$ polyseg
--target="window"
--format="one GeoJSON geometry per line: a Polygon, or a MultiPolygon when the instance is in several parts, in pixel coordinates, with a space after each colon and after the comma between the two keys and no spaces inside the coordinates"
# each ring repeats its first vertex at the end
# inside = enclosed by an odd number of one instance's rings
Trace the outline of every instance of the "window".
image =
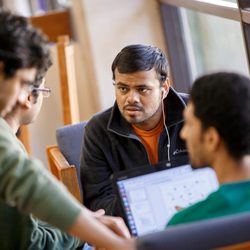
{"type": "MultiPolygon", "coordinates": [[[[186,9],[183,12],[183,22],[186,21],[186,31],[185,36],[190,36],[189,41],[189,60],[194,60],[192,70],[192,74],[193,78],[210,71],[226,70],[233,71],[237,71],[244,74],[248,74],[247,58],[245,53],[244,42],[241,30],[241,24],[236,21],[210,15],[186,9]]],[[[188,41],[187,37],[185,41],[188,41]]]]}
{"type": "Polygon", "coordinates": [[[240,0],[169,0],[160,0],[162,18],[165,30],[165,35],[173,83],[176,89],[182,91],[188,91],[194,78],[200,75],[211,71],[226,70],[237,71],[245,74],[249,74],[250,56],[250,1],[240,0]]]}

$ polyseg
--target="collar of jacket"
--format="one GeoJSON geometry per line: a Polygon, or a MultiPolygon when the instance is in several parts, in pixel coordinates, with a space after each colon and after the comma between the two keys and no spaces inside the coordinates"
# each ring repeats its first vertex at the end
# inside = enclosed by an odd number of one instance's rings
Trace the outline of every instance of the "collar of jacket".
{"type": "MultiPolygon", "coordinates": [[[[188,100],[188,95],[186,94],[177,93],[171,86],[169,92],[167,96],[164,100],[164,108],[166,116],[166,124],[168,127],[175,124],[179,123],[183,121],[183,111],[186,106],[187,98],[188,100]]],[[[128,123],[124,117],[121,114],[118,107],[116,101],[112,109],[110,118],[109,119],[107,127],[108,131],[110,131],[118,134],[124,136],[132,138],[139,139],[138,138],[133,129],[130,123],[128,123]]]]}

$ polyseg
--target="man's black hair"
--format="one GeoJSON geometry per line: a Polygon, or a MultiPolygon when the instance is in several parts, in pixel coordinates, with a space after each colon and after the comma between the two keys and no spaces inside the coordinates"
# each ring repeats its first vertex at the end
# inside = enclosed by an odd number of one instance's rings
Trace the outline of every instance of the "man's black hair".
{"type": "MultiPolygon", "coordinates": [[[[3,71],[5,78],[9,78],[15,75],[16,71],[20,69],[29,68],[36,68],[38,71],[37,77],[39,77],[40,72],[45,72],[51,63],[50,52],[47,39],[40,31],[35,28],[28,22],[27,18],[14,14],[4,9],[0,9],[0,62],[4,65],[3,71]]],[[[34,84],[40,79],[36,78],[34,84]]]]}
{"type": "Polygon", "coordinates": [[[121,50],[115,58],[113,62],[111,67],[113,76],[113,80],[115,80],[115,69],[117,69],[119,73],[132,73],[140,71],[148,71],[154,68],[156,72],[161,85],[164,83],[168,76],[168,63],[166,57],[162,51],[158,48],[153,46],[147,45],[136,44],[127,46],[121,50]]]}
{"type": "Polygon", "coordinates": [[[250,153],[250,79],[247,77],[236,73],[223,72],[205,75],[196,80],[191,91],[191,102],[193,103],[195,115],[201,122],[204,130],[211,126],[217,129],[217,130],[224,142],[230,155],[236,159],[239,159],[245,155],[250,153]]]}

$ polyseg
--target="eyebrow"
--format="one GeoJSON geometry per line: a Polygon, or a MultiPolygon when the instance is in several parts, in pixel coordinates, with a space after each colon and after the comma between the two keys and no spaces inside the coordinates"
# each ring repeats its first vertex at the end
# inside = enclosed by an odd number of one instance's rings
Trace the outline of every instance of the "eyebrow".
{"type": "Polygon", "coordinates": [[[116,83],[114,82],[115,85],[119,85],[128,86],[127,84],[120,82],[116,83]]]}
{"type": "MultiPolygon", "coordinates": [[[[114,83],[115,85],[119,85],[129,87],[128,84],[121,82],[117,82],[119,83],[114,83]]],[[[151,87],[145,84],[140,84],[135,86],[136,88],[141,87],[151,87]]]]}
{"type": "Polygon", "coordinates": [[[26,80],[21,80],[22,84],[31,85],[33,85],[34,81],[26,80]]]}

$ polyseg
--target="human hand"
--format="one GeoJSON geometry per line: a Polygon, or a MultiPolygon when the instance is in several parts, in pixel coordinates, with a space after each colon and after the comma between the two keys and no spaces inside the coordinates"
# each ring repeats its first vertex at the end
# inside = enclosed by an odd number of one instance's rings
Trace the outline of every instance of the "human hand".
{"type": "Polygon", "coordinates": [[[90,211],[91,215],[95,218],[100,222],[106,226],[110,229],[115,233],[120,236],[124,238],[130,238],[130,234],[129,231],[122,218],[118,217],[109,216],[105,216],[105,210],[101,209],[98,210],[94,212],[90,211]]]}
{"type": "Polygon", "coordinates": [[[184,209],[185,208],[177,205],[175,207],[176,211],[180,211],[184,209]]]}
{"type": "Polygon", "coordinates": [[[131,239],[131,237],[129,231],[122,218],[118,217],[106,216],[101,216],[103,217],[99,217],[98,220],[110,229],[115,233],[120,236],[124,238],[125,238],[119,247],[119,248],[106,249],[104,248],[93,247],[93,250],[135,250],[136,242],[135,244],[135,239],[131,239]]]}
{"type": "Polygon", "coordinates": [[[94,212],[92,212],[93,217],[98,218],[99,218],[104,215],[105,215],[105,210],[104,209],[100,209],[94,212]]]}
{"type": "Polygon", "coordinates": [[[96,219],[111,230],[117,235],[121,237],[118,244],[114,244],[114,247],[110,248],[102,248],[94,247],[91,249],[96,250],[130,250],[134,249],[135,242],[130,238],[130,234],[129,231],[122,218],[118,217],[106,216],[104,215],[105,211],[101,209],[94,212],[87,210],[90,216],[96,219]]]}
{"type": "Polygon", "coordinates": [[[119,217],[105,216],[106,215],[98,217],[98,219],[99,221],[106,226],[115,233],[120,236],[127,239],[131,237],[129,231],[122,218],[119,217]]]}

